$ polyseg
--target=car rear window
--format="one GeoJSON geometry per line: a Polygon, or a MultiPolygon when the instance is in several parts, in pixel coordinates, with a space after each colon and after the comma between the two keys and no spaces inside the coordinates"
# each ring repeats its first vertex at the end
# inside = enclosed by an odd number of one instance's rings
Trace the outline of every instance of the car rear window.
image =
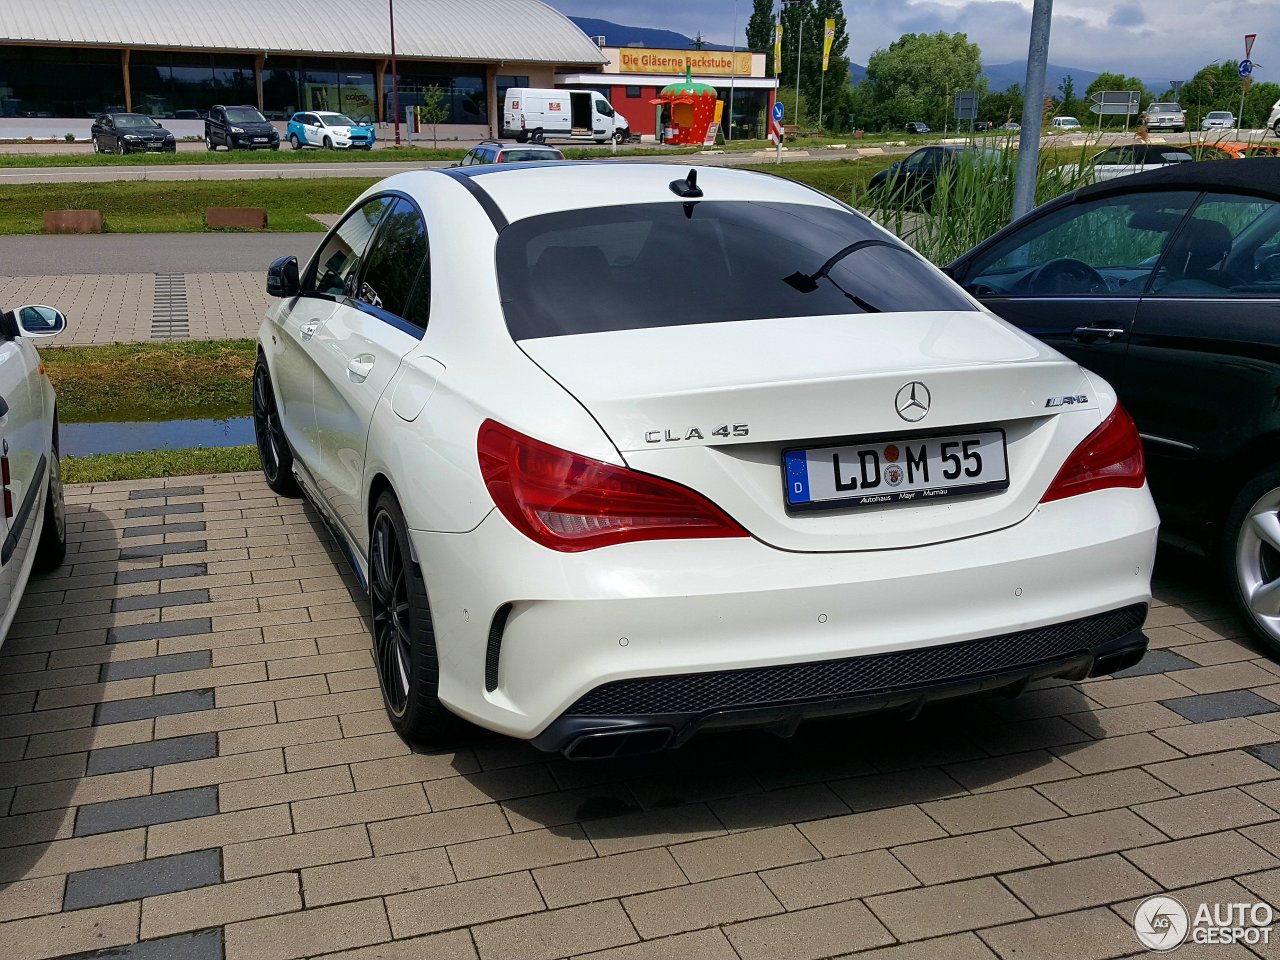
{"type": "Polygon", "coordinates": [[[497,247],[498,282],[507,325],[514,340],[634,329],[771,318],[912,311],[972,311],[978,309],[958,288],[907,247],[852,212],[810,205],[750,202],[705,201],[638,204],[558,212],[516,221],[501,232],[497,247]]]}

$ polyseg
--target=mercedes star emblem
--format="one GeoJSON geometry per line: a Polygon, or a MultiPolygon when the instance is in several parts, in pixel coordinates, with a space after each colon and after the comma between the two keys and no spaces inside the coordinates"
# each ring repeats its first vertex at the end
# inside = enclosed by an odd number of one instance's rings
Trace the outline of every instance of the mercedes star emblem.
{"type": "Polygon", "coordinates": [[[912,381],[905,384],[900,388],[895,397],[895,408],[899,416],[904,420],[910,422],[916,422],[924,418],[929,411],[931,398],[928,388],[921,381],[912,381]]]}

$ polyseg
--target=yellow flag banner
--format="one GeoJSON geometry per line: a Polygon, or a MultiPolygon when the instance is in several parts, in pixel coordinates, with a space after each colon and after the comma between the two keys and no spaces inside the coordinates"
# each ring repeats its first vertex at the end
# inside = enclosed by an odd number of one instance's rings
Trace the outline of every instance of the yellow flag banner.
{"type": "Polygon", "coordinates": [[[775,28],[774,60],[775,70],[775,77],[780,76],[781,71],[782,49],[783,26],[779,21],[775,28]]]}
{"type": "Polygon", "coordinates": [[[835,19],[827,19],[825,22],[823,54],[822,69],[825,73],[828,69],[831,49],[835,38],[835,19]]]}

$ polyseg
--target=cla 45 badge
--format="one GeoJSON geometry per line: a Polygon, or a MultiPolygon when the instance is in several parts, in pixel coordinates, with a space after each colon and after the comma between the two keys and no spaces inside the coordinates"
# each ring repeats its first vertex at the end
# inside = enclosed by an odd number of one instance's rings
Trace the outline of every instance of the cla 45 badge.
{"type": "MultiPolygon", "coordinates": [[[[653,430],[646,432],[645,439],[646,443],[654,444],[666,442],[676,442],[706,439],[707,434],[701,429],[695,426],[684,430],[653,430]]],[[[745,424],[721,424],[709,432],[709,436],[726,438],[731,437],[745,437],[749,435],[749,426],[745,424]]]]}

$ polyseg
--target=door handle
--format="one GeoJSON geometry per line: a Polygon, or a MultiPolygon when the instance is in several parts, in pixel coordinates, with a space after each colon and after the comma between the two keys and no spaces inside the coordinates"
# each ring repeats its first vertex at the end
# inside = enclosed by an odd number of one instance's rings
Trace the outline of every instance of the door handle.
{"type": "Polygon", "coordinates": [[[1071,339],[1084,343],[1094,342],[1100,340],[1112,341],[1126,333],[1124,328],[1110,328],[1085,325],[1074,329],[1071,339]]]}
{"type": "Polygon", "coordinates": [[[347,370],[352,380],[358,383],[364,381],[370,374],[374,366],[375,361],[373,357],[368,355],[364,355],[351,359],[347,365],[347,370]]]}
{"type": "Polygon", "coordinates": [[[310,340],[315,334],[320,326],[318,322],[313,321],[302,325],[300,333],[303,340],[310,340]]]}

